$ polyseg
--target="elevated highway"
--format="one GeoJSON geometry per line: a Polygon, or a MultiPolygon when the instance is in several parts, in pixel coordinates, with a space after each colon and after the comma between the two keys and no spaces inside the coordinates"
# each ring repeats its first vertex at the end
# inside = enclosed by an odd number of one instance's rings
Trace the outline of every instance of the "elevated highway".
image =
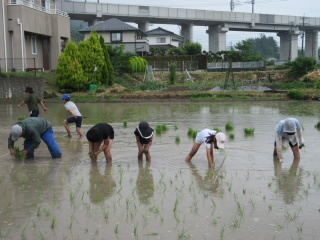
{"type": "Polygon", "coordinates": [[[149,24],[172,24],[181,26],[181,35],[188,41],[193,41],[193,26],[208,26],[207,32],[209,40],[209,51],[217,52],[226,49],[226,32],[231,31],[266,32],[275,32],[280,38],[280,60],[286,61],[295,59],[298,54],[298,36],[304,31],[306,37],[305,46],[305,56],[310,56],[318,59],[318,32],[320,29],[320,18],[316,18],[295,16],[266,14],[233,12],[205,10],[177,8],[172,8],[148,6],[112,4],[95,2],[87,2],[67,1],[63,0],[60,2],[56,2],[57,8],[68,13],[72,20],[82,20],[87,21],[91,25],[98,21],[102,21],[111,18],[117,18],[125,22],[130,22],[137,23],[139,28],[143,31],[147,31],[149,24]]]}

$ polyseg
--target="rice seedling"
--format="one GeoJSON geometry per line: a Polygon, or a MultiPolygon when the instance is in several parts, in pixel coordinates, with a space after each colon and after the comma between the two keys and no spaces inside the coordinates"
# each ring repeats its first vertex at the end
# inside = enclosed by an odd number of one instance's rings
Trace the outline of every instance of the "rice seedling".
{"type": "Polygon", "coordinates": [[[235,138],[235,134],[233,133],[229,133],[228,135],[229,139],[233,140],[235,138]]]}
{"type": "Polygon", "coordinates": [[[115,234],[118,234],[119,232],[119,224],[116,224],[114,231],[115,234]]]}
{"type": "Polygon", "coordinates": [[[174,128],[174,130],[178,130],[179,128],[175,123],[174,128]]]}
{"type": "Polygon", "coordinates": [[[186,232],[184,228],[183,228],[181,232],[178,231],[178,239],[180,240],[191,239],[191,235],[186,232]]]}
{"type": "Polygon", "coordinates": [[[175,141],[178,145],[179,144],[181,140],[179,136],[177,136],[175,137],[175,141]]]}
{"type": "Polygon", "coordinates": [[[126,120],[124,120],[123,123],[124,128],[127,128],[128,124],[128,121],[126,120]]]}
{"type": "Polygon", "coordinates": [[[224,238],[225,227],[223,226],[220,231],[220,239],[223,240],[224,238]]]}
{"type": "Polygon", "coordinates": [[[167,125],[163,124],[161,125],[156,125],[156,129],[155,127],[156,131],[156,132],[159,136],[160,135],[166,132],[167,130],[168,132],[168,128],[167,125]]]}
{"type": "Polygon", "coordinates": [[[159,234],[160,233],[153,232],[151,233],[147,233],[143,235],[147,236],[158,236],[159,234]]]}
{"type": "Polygon", "coordinates": [[[269,212],[272,211],[272,204],[269,204],[268,206],[269,212]]]}
{"type": "Polygon", "coordinates": [[[249,201],[251,205],[253,210],[255,210],[256,205],[254,201],[251,199],[249,200],[251,201],[249,201]]]}
{"type": "Polygon", "coordinates": [[[221,129],[217,127],[214,128],[212,129],[218,132],[221,132],[221,129]]]}
{"type": "Polygon", "coordinates": [[[51,229],[54,229],[56,226],[56,219],[54,216],[51,221],[51,229]]]}
{"type": "Polygon", "coordinates": [[[26,159],[26,155],[23,151],[23,149],[21,149],[17,146],[14,147],[15,154],[16,152],[15,159],[18,160],[22,160],[26,159]]]}
{"type": "Polygon", "coordinates": [[[16,119],[19,121],[21,121],[25,119],[27,118],[24,116],[20,116],[16,119]]]}
{"type": "Polygon", "coordinates": [[[234,127],[232,123],[228,122],[225,124],[225,129],[226,131],[230,131],[234,130],[234,127]]]}
{"type": "Polygon", "coordinates": [[[316,127],[319,131],[320,129],[320,120],[315,126],[315,129],[316,127]]]}
{"type": "Polygon", "coordinates": [[[198,131],[191,128],[189,128],[188,131],[187,135],[191,138],[195,139],[196,135],[197,135],[198,131]]]}
{"type": "Polygon", "coordinates": [[[238,202],[240,201],[237,201],[238,212],[241,217],[243,217],[244,213],[244,206],[240,206],[242,205],[238,202]]]}
{"type": "Polygon", "coordinates": [[[137,236],[138,226],[138,224],[134,224],[134,235],[137,236]]]}
{"type": "Polygon", "coordinates": [[[246,136],[253,135],[254,135],[254,133],[255,129],[253,128],[244,128],[244,132],[246,136]]]}
{"type": "Polygon", "coordinates": [[[240,221],[236,216],[232,221],[230,225],[230,227],[235,228],[240,228],[240,221]]]}

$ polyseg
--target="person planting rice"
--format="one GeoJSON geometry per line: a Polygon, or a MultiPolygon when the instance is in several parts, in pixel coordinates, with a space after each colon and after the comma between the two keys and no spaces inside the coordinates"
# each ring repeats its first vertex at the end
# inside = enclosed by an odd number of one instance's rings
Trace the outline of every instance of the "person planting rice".
{"type": "Polygon", "coordinates": [[[105,156],[107,164],[108,163],[112,163],[112,158],[111,149],[114,137],[114,132],[113,127],[106,123],[99,123],[94,126],[90,129],[88,131],[86,135],[87,138],[89,142],[89,155],[91,159],[92,162],[96,162],[97,160],[98,155],[103,151],[105,156]]]}
{"type": "Polygon", "coordinates": [[[76,124],[76,132],[81,136],[79,137],[83,137],[84,135],[81,130],[82,118],[82,116],[79,110],[74,102],[70,101],[70,95],[66,94],[64,94],[61,99],[63,100],[66,110],[71,113],[72,117],[70,117],[64,120],[64,126],[67,132],[69,137],[72,137],[71,131],[70,130],[69,123],[71,123],[75,122],[76,124]]]}
{"type": "Polygon", "coordinates": [[[38,117],[39,113],[39,109],[38,104],[40,104],[45,112],[47,109],[44,104],[38,96],[34,94],[33,88],[31,87],[26,87],[25,92],[27,94],[25,98],[18,106],[19,107],[24,106],[22,105],[27,104],[28,108],[28,110],[30,113],[30,117],[38,117]]]}
{"type": "Polygon", "coordinates": [[[145,154],[146,158],[147,161],[151,161],[151,157],[149,149],[153,143],[154,131],[149,125],[148,122],[144,121],[141,121],[138,126],[135,130],[134,133],[136,137],[136,140],[138,148],[138,160],[143,160],[143,154],[145,154]]]}
{"type": "Polygon", "coordinates": [[[22,151],[26,156],[28,158],[34,158],[34,150],[41,144],[41,138],[45,142],[52,157],[53,158],[61,158],[62,153],[59,146],[55,140],[51,122],[45,119],[38,117],[31,117],[18,122],[13,126],[12,126],[10,134],[8,140],[8,148],[11,155],[16,156],[16,152],[14,148],[14,143],[21,137],[25,138],[24,145],[24,150],[22,151]]]}
{"type": "Polygon", "coordinates": [[[300,123],[298,119],[294,118],[287,118],[285,119],[280,121],[277,125],[275,131],[274,153],[275,158],[276,156],[281,162],[283,158],[282,151],[282,147],[285,146],[289,145],[290,146],[294,156],[294,159],[300,159],[300,153],[299,149],[301,149],[304,145],[304,140],[302,134],[302,128],[300,123]]]}
{"type": "Polygon", "coordinates": [[[195,142],[190,152],[187,156],[185,160],[186,162],[190,162],[194,156],[197,152],[201,144],[205,144],[208,163],[210,168],[214,168],[214,159],[213,148],[218,149],[222,149],[224,148],[224,144],[226,140],[226,137],[224,133],[209,129],[204,129],[197,133],[195,140],[195,142]]]}

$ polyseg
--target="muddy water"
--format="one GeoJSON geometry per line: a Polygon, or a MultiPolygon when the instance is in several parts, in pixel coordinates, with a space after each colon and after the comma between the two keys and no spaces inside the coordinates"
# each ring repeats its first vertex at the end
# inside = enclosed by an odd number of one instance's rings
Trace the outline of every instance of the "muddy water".
{"type": "MultiPolygon", "coordinates": [[[[112,149],[113,157],[113,166],[107,166],[102,155],[97,164],[92,166],[87,155],[88,145],[86,139],[76,138],[74,126],[72,128],[74,135],[72,139],[67,138],[62,122],[67,115],[62,104],[47,104],[49,111],[45,113],[41,112],[41,116],[53,122],[56,138],[63,151],[63,159],[53,161],[43,143],[38,149],[34,160],[16,161],[9,156],[7,149],[7,138],[11,125],[15,123],[19,116],[27,115],[26,108],[18,108],[13,104],[0,104],[0,111],[0,238],[5,239],[205,239],[319,239],[320,197],[320,150],[319,146],[320,132],[313,127],[319,121],[320,107],[319,102],[255,102],[225,103],[135,103],[77,104],[85,118],[83,122],[83,130],[87,131],[94,123],[107,122],[115,128],[115,141],[112,149]],[[235,139],[228,139],[225,152],[215,151],[216,168],[212,171],[208,167],[203,145],[189,166],[183,161],[190,150],[193,142],[187,135],[188,128],[200,130],[207,127],[224,129],[225,122],[233,122],[235,139]],[[302,149],[300,162],[294,162],[290,148],[284,152],[284,163],[274,162],[272,157],[274,128],[278,121],[290,116],[296,117],[303,123],[306,146],[302,149]],[[152,159],[151,164],[138,164],[136,143],[133,131],[140,120],[147,120],[154,127],[158,124],[167,124],[169,131],[157,137],[151,149],[152,159]],[[243,128],[255,128],[254,136],[244,136],[243,128]],[[124,129],[123,120],[128,120],[128,127],[124,129]],[[175,143],[176,136],[180,137],[180,144],[175,143]]],[[[23,141],[19,140],[17,145],[21,146],[23,141]]]]}

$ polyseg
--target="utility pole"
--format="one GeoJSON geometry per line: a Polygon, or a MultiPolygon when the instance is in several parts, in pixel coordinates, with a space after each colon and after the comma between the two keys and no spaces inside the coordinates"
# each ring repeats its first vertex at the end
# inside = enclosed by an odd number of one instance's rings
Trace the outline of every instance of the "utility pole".
{"type": "Polygon", "coordinates": [[[251,0],[252,8],[252,13],[254,13],[254,8],[255,0],[251,0]]]}
{"type": "Polygon", "coordinates": [[[230,9],[232,13],[234,9],[234,1],[232,0],[230,2],[230,9]]]}

